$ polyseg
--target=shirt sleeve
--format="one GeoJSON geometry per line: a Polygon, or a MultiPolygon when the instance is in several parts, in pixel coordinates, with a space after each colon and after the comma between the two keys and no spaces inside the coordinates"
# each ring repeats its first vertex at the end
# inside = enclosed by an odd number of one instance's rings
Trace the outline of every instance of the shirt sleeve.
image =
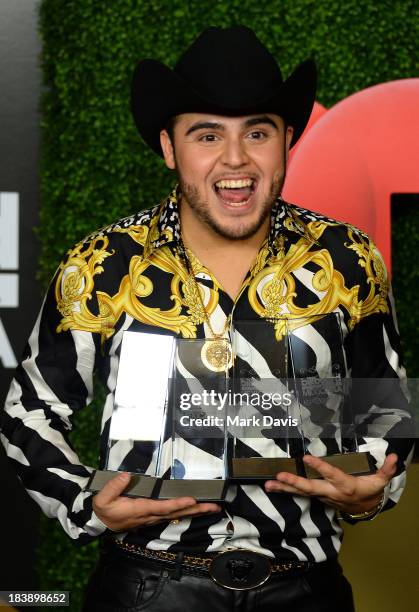
{"type": "Polygon", "coordinates": [[[17,369],[0,420],[1,439],[7,454],[28,494],[36,501],[47,516],[57,518],[68,535],[78,543],[82,544],[109,531],[92,510],[92,493],[84,491],[93,468],[83,465],[69,442],[68,435],[72,427],[72,419],[75,413],[88,405],[91,401],[93,389],[93,372],[99,348],[97,334],[75,329],[59,333],[58,328],[61,316],[57,304],[54,279],[50,287],[25,350],[24,357],[17,369]]]}
{"type": "MultiPolygon", "coordinates": [[[[406,373],[402,360],[402,352],[393,296],[384,263],[380,254],[372,241],[367,240],[366,254],[360,267],[360,280],[352,305],[352,326],[347,338],[347,345],[351,375],[355,385],[353,396],[353,413],[358,437],[359,451],[369,451],[378,469],[382,466],[388,453],[398,454],[397,472],[386,487],[384,493],[384,502],[380,511],[388,510],[398,502],[406,484],[406,470],[412,458],[414,449],[414,422],[409,406],[409,396],[406,373]]],[[[348,519],[349,523],[357,521],[348,519]]]]}

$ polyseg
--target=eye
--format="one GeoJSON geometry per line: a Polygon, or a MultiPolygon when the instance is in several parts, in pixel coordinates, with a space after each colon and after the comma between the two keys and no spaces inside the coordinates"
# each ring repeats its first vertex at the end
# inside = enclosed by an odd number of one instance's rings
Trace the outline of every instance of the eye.
{"type": "Polygon", "coordinates": [[[218,138],[215,134],[211,133],[207,133],[209,134],[203,134],[203,135],[199,137],[199,141],[201,142],[205,142],[209,143],[214,142],[219,139],[218,138]]]}
{"type": "Polygon", "coordinates": [[[249,138],[252,140],[263,140],[267,136],[265,132],[261,130],[254,130],[248,134],[248,138],[249,138]]]}

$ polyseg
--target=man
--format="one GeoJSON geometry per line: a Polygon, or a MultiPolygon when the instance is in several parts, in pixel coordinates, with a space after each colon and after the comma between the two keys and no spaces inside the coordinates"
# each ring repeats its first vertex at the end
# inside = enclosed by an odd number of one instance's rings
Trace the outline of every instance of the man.
{"type": "MultiPolygon", "coordinates": [[[[231,485],[224,504],[200,503],[189,497],[165,501],[134,499],[122,495],[131,477],[123,471],[94,496],[85,489],[91,469],[82,465],[67,441],[73,412],[90,403],[93,371],[98,369],[108,389],[102,422],[101,468],[105,465],[106,443],[112,410],[122,335],[125,330],[155,331],[187,338],[228,338],[231,321],[337,312],[344,322],[346,359],[354,377],[403,378],[398,340],[383,262],[370,240],[360,231],[284,202],[280,197],[289,149],[298,140],[308,120],[315,98],[315,65],[304,61],[285,82],[275,61],[250,29],[240,27],[224,29],[210,28],[199,36],[172,70],[153,60],[140,61],[133,78],[132,109],[141,136],[177,175],[180,184],[162,204],[95,233],[76,246],[61,265],[49,291],[10,392],[2,425],[6,449],[30,494],[49,516],[57,516],[69,536],[83,543],[100,536],[103,545],[101,559],[89,583],[84,610],[219,610],[257,610],[286,609],[298,611],[353,610],[352,593],[337,561],[342,531],[337,519],[337,510],[349,521],[369,519],[396,503],[403,487],[409,445],[382,439],[364,439],[359,449],[371,451],[378,471],[367,476],[353,477],[315,457],[305,456],[306,465],[318,469],[324,480],[311,480],[285,472],[261,485],[231,485]],[[221,578],[208,570],[214,558],[224,566],[221,578]]],[[[406,417],[401,409],[393,407],[394,423],[406,417]]],[[[196,461],[202,461],[203,450],[195,447],[196,461]]]]}

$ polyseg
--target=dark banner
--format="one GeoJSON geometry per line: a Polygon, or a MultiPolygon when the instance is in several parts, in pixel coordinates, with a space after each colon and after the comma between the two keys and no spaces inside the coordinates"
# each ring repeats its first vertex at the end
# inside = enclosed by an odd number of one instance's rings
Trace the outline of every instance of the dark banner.
{"type": "MultiPolygon", "coordinates": [[[[13,372],[35,320],[41,303],[41,295],[36,280],[38,250],[33,229],[38,225],[39,196],[38,172],[40,75],[39,60],[41,46],[37,32],[37,18],[38,2],[34,0],[1,0],[0,7],[0,244],[0,401],[3,405],[13,372]]],[[[38,509],[23,489],[5,458],[4,450],[0,447],[1,488],[0,523],[2,558],[0,590],[36,588],[34,572],[34,552],[38,509]]]]}

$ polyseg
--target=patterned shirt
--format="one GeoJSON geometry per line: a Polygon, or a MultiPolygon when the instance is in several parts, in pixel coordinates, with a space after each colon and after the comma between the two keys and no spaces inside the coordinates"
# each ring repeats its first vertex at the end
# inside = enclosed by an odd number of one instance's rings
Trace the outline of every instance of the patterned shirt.
{"type": "MultiPolygon", "coordinates": [[[[125,330],[168,334],[181,338],[211,338],[206,315],[215,331],[222,330],[229,314],[234,321],[338,312],[342,323],[346,363],[352,377],[404,379],[405,373],[400,361],[400,347],[392,297],[383,260],[371,240],[360,230],[278,199],[272,210],[270,231],[244,281],[237,298],[234,302],[208,270],[190,253],[190,261],[196,283],[192,279],[183,255],[178,208],[180,192],[177,187],[163,203],[124,219],[87,237],[70,250],[56,272],[10,389],[2,419],[2,442],[29,494],[49,517],[56,517],[70,537],[82,543],[104,534],[153,549],[190,552],[219,551],[231,547],[248,548],[282,560],[321,561],[338,555],[342,534],[336,511],[316,498],[266,492],[260,484],[231,484],[221,513],[151,526],[115,534],[102,523],[92,510],[92,494],[84,490],[93,468],[81,464],[68,439],[73,414],[89,405],[92,398],[93,374],[97,370],[108,391],[102,417],[99,469],[105,467],[109,428],[113,407],[121,340],[125,330]],[[204,304],[197,299],[196,286],[202,290],[204,304]]],[[[385,510],[397,502],[403,489],[411,444],[408,440],[361,438],[359,450],[369,450],[379,467],[389,452],[399,453],[398,471],[385,490],[385,510]]],[[[402,408],[386,405],[386,412],[394,415],[395,423],[407,417],[402,408]]],[[[314,333],[311,343],[314,357],[321,338],[314,333]]]]}

